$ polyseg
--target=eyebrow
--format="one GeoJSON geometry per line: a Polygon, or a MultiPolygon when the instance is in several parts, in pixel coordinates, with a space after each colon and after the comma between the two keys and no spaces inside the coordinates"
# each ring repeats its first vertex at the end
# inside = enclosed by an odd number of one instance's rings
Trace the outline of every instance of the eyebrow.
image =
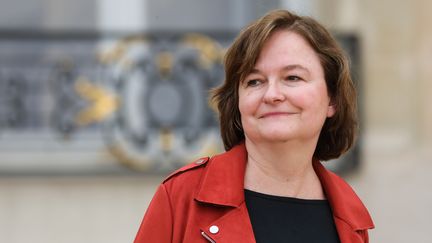
{"type": "MultiPolygon", "coordinates": [[[[309,74],[310,74],[309,69],[308,69],[305,67],[299,64],[291,64],[293,65],[288,65],[283,67],[282,70],[283,71],[290,71],[296,69],[300,69],[308,73],[309,74]]],[[[257,68],[253,68],[250,73],[251,74],[261,74],[262,72],[258,69],[257,68]]]]}

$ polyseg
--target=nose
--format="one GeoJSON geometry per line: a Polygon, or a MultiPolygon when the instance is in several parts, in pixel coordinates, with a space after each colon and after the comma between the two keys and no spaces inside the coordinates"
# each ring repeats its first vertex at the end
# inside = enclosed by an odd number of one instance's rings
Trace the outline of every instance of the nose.
{"type": "Polygon", "coordinates": [[[281,89],[279,82],[275,81],[269,81],[266,88],[263,99],[265,103],[270,103],[270,104],[274,103],[278,103],[284,101],[286,97],[285,96],[281,89]]]}

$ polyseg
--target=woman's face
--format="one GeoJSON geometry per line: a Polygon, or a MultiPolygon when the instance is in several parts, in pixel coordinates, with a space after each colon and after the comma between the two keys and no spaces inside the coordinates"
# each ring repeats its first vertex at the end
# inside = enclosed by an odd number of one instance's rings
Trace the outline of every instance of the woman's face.
{"type": "Polygon", "coordinates": [[[324,72],[317,54],[298,33],[282,30],[272,34],[265,44],[253,70],[239,85],[239,107],[242,124],[246,138],[256,142],[265,142],[306,141],[317,140],[325,119],[332,116],[335,112],[335,108],[331,105],[324,77],[324,72]]]}

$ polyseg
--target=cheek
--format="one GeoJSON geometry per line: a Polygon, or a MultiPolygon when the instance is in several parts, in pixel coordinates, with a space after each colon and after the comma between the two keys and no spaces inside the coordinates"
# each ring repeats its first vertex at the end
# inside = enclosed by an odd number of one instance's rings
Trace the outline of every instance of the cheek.
{"type": "Polygon", "coordinates": [[[325,107],[326,111],[329,104],[329,98],[325,87],[321,87],[311,86],[309,87],[304,87],[302,91],[294,92],[293,91],[292,97],[291,95],[293,104],[299,107],[306,109],[311,109],[315,110],[324,109],[325,107]]]}
{"type": "Polygon", "coordinates": [[[239,110],[242,116],[254,113],[257,108],[259,104],[259,99],[257,96],[256,92],[241,91],[240,93],[239,91],[239,110]]]}
{"type": "Polygon", "coordinates": [[[317,101],[317,92],[312,89],[307,88],[303,88],[303,90],[295,92],[291,95],[291,102],[295,105],[302,108],[307,108],[313,106],[317,101]]]}
{"type": "Polygon", "coordinates": [[[238,104],[239,110],[241,115],[243,115],[244,111],[247,106],[245,104],[245,98],[243,94],[239,93],[238,104]]]}

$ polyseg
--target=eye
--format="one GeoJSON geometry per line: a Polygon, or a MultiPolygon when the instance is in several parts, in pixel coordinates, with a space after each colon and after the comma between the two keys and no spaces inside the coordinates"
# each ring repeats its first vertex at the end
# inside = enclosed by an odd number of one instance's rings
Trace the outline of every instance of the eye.
{"type": "Polygon", "coordinates": [[[249,87],[254,87],[259,85],[263,82],[261,80],[257,79],[252,79],[247,81],[246,82],[246,86],[249,87]]]}
{"type": "Polygon", "coordinates": [[[289,75],[291,76],[287,76],[286,79],[286,80],[291,81],[299,81],[304,80],[300,77],[295,75],[289,75]]]}

